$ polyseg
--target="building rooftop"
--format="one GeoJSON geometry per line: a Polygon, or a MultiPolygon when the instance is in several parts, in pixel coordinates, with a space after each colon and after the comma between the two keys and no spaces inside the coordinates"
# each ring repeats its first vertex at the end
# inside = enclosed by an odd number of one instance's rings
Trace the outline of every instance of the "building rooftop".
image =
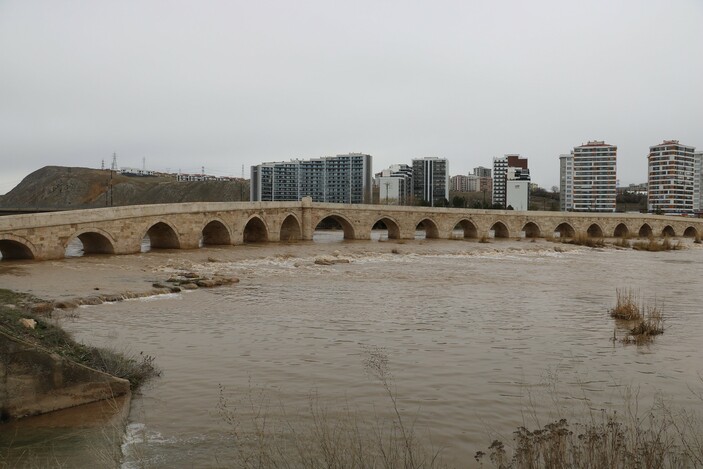
{"type": "Polygon", "coordinates": [[[576,148],[591,147],[603,146],[610,147],[614,147],[615,145],[608,144],[603,141],[600,141],[595,140],[591,141],[587,141],[589,142],[587,144],[583,144],[576,148]]]}

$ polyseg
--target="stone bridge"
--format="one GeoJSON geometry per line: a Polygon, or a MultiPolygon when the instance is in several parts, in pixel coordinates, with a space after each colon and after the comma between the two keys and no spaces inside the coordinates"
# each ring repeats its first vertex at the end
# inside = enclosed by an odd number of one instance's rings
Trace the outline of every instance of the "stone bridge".
{"type": "Polygon", "coordinates": [[[346,240],[369,240],[374,227],[386,228],[389,239],[415,239],[417,230],[424,230],[426,238],[467,238],[572,237],[579,235],[601,238],[622,237],[703,236],[703,219],[643,214],[595,213],[483,210],[375,205],[355,205],[312,203],[308,197],[299,202],[194,203],[130,206],[6,216],[0,218],[0,251],[3,260],[16,259],[59,259],[65,257],[66,247],[77,238],[82,243],[84,254],[127,254],[140,252],[143,238],[148,237],[152,249],[195,249],[202,245],[236,245],[249,242],[282,242],[312,240],[315,229],[323,221],[341,226],[346,240]]]}

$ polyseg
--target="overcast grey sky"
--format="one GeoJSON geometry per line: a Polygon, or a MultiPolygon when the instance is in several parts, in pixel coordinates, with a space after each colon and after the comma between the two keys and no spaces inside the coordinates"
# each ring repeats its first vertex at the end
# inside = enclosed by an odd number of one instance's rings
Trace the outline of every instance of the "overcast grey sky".
{"type": "Polygon", "coordinates": [[[558,183],[558,156],[593,138],[618,145],[618,176],[622,184],[645,181],[647,148],[668,138],[703,149],[703,0],[403,1],[303,1],[64,1],[0,0],[0,194],[7,192],[28,173],[46,165],[101,167],[117,151],[119,166],[141,166],[143,157],[149,169],[208,173],[239,176],[253,164],[358,151],[374,155],[374,172],[394,163],[409,163],[412,158],[432,156],[448,158],[451,174],[465,174],[477,165],[491,166],[493,157],[516,152],[528,158],[533,180],[546,188],[558,183]]]}

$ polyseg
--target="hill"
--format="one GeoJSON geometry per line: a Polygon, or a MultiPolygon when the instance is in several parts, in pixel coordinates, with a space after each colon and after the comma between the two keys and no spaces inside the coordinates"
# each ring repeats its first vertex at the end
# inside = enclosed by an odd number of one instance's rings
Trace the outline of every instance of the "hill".
{"type": "Polygon", "coordinates": [[[110,194],[108,190],[112,184],[112,206],[186,202],[245,201],[249,200],[249,181],[241,179],[230,181],[179,182],[169,177],[132,177],[122,175],[106,170],[72,167],[47,166],[28,175],[12,190],[0,198],[0,207],[61,209],[74,208],[95,208],[110,205],[110,194]]]}

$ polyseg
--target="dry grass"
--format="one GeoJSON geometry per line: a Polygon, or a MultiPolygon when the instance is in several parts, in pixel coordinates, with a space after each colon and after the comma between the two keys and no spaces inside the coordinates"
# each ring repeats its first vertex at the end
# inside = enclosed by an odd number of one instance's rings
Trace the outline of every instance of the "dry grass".
{"type": "Polygon", "coordinates": [[[636,322],[635,326],[631,328],[628,335],[620,340],[625,343],[633,343],[639,345],[644,344],[649,342],[657,335],[663,334],[664,330],[664,318],[661,309],[655,305],[648,308],[641,319],[636,322]]]}
{"type": "Polygon", "coordinates": [[[575,245],[591,247],[593,248],[600,247],[604,247],[606,242],[601,238],[596,238],[592,237],[585,233],[577,233],[574,237],[568,240],[564,239],[562,242],[575,245]]]}
{"type": "Polygon", "coordinates": [[[660,395],[654,397],[649,406],[645,406],[637,387],[624,386],[615,402],[608,398],[605,409],[595,404],[587,387],[583,387],[578,396],[571,396],[561,388],[555,373],[549,373],[543,389],[534,397],[529,389],[530,403],[523,411],[523,420],[530,420],[514,431],[511,441],[499,436],[485,451],[477,451],[475,459],[480,467],[488,466],[503,469],[598,469],[602,468],[627,469],[703,468],[703,415],[700,411],[703,400],[703,375],[699,374],[699,387],[689,387],[698,406],[688,410],[674,407],[660,395]],[[535,408],[535,402],[550,401],[554,404],[548,410],[548,422],[545,426],[535,408]],[[584,405],[581,412],[576,408],[579,401],[584,405]]]}
{"type": "MultiPolygon", "coordinates": [[[[602,410],[599,415],[593,416],[590,422],[570,424],[566,419],[559,419],[540,428],[531,430],[521,426],[514,433],[512,454],[509,455],[503,442],[495,440],[488,449],[489,461],[496,467],[503,469],[523,468],[527,469],[578,468],[614,468],[619,469],[700,467],[703,457],[700,448],[686,448],[683,443],[686,436],[677,430],[677,422],[663,411],[652,412],[642,419],[632,415],[624,416],[602,410]]],[[[487,453],[479,451],[474,458],[480,463],[487,453]]]]}
{"type": "Polygon", "coordinates": [[[282,408],[278,419],[272,414],[266,392],[253,392],[250,388],[242,411],[232,406],[221,387],[218,409],[223,421],[228,425],[237,453],[232,465],[248,469],[261,468],[300,468],[351,469],[374,468],[397,469],[427,469],[445,467],[441,462],[438,451],[426,445],[418,438],[413,419],[409,419],[400,412],[399,400],[394,391],[388,367],[388,359],[383,349],[373,348],[366,350],[364,365],[367,371],[378,379],[387,395],[389,404],[388,417],[382,418],[378,413],[375,421],[362,421],[357,413],[347,406],[340,412],[333,412],[321,405],[317,396],[311,396],[307,412],[302,415],[290,415],[282,408]]]}
{"type": "Polygon", "coordinates": [[[70,360],[112,375],[129,380],[131,388],[135,389],[149,379],[160,375],[160,370],[156,367],[154,357],[142,353],[136,354],[116,351],[111,349],[89,346],[76,342],[70,335],[50,319],[50,312],[37,314],[30,312],[33,304],[40,300],[30,296],[0,289],[0,330],[11,336],[41,347],[51,352],[70,360]],[[34,319],[37,325],[33,329],[24,327],[20,323],[21,318],[34,319]]]}
{"type": "MultiPolygon", "coordinates": [[[[641,345],[649,342],[657,335],[663,334],[664,330],[664,318],[661,306],[655,302],[650,304],[640,299],[638,294],[631,289],[616,289],[616,306],[610,310],[610,316],[618,320],[627,321],[631,322],[628,334],[623,338],[619,340],[624,343],[641,345]]],[[[616,340],[616,336],[614,331],[614,340],[616,340]]]]}
{"type": "Polygon", "coordinates": [[[651,238],[647,241],[636,241],[632,246],[633,250],[655,252],[678,250],[684,249],[680,241],[673,242],[666,236],[661,242],[657,242],[655,239],[651,238]]]}
{"type": "Polygon", "coordinates": [[[618,319],[630,321],[642,319],[640,304],[639,295],[631,289],[616,289],[616,306],[610,310],[610,316],[616,319],[618,319]]]}

